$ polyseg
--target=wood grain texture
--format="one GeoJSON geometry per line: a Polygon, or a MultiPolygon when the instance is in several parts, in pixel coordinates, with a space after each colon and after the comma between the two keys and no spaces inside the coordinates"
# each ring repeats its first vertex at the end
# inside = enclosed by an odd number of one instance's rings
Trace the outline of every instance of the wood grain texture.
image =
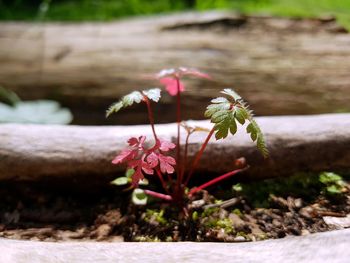
{"type": "MultiPolygon", "coordinates": [[[[350,60],[350,36],[331,19],[298,20],[266,17],[242,17],[226,12],[213,12],[209,13],[190,13],[131,19],[108,23],[89,23],[73,24],[51,23],[39,24],[17,23],[0,23],[0,84],[17,91],[23,98],[32,99],[47,97],[57,99],[73,110],[79,123],[87,124],[106,123],[102,114],[109,104],[131,90],[152,87],[159,84],[145,79],[141,76],[156,72],[163,68],[183,66],[196,67],[212,75],[215,81],[197,80],[188,80],[187,99],[183,101],[185,118],[201,119],[203,110],[210,98],[217,95],[222,88],[233,87],[247,99],[259,115],[269,115],[319,113],[348,110],[350,79],[348,72],[350,60]]],[[[112,119],[109,123],[146,123],[146,117],[143,113],[143,108],[139,107],[131,114],[121,114],[119,118],[112,119]]],[[[171,97],[166,97],[157,111],[162,113],[158,119],[162,122],[170,122],[175,120],[172,114],[171,97]]]]}

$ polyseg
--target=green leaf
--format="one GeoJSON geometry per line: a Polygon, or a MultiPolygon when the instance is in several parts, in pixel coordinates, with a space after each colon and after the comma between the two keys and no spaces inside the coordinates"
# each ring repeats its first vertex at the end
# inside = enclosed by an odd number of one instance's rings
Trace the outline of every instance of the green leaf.
{"type": "Polygon", "coordinates": [[[129,183],[129,178],[125,177],[121,177],[117,178],[115,180],[111,181],[111,184],[118,185],[118,186],[123,185],[125,185],[129,183]]]}
{"type": "Polygon", "coordinates": [[[326,188],[327,192],[331,194],[338,194],[342,193],[342,189],[344,189],[340,186],[336,185],[332,184],[334,185],[331,185],[327,187],[326,188]]]}
{"type": "Polygon", "coordinates": [[[230,114],[231,116],[231,112],[226,110],[220,110],[222,111],[218,111],[214,113],[211,117],[212,122],[214,123],[218,123],[229,117],[230,114]]]}
{"type": "Polygon", "coordinates": [[[217,123],[214,127],[216,131],[215,134],[215,136],[217,140],[226,138],[228,135],[229,129],[230,131],[230,132],[234,134],[235,133],[237,129],[236,124],[234,118],[232,118],[232,113],[229,112],[222,121],[217,123]]]}
{"type": "Polygon", "coordinates": [[[151,89],[143,91],[142,92],[143,94],[151,100],[155,101],[153,102],[158,102],[161,96],[161,90],[158,88],[153,88],[155,89],[151,89]]]}
{"type": "Polygon", "coordinates": [[[321,183],[325,184],[329,184],[343,182],[343,181],[342,177],[337,174],[330,172],[324,172],[320,174],[319,179],[321,183]]]}
{"type": "Polygon", "coordinates": [[[211,102],[214,103],[227,103],[230,102],[226,99],[228,98],[222,97],[217,97],[219,98],[212,99],[211,102]]]}
{"type": "Polygon", "coordinates": [[[231,118],[230,125],[230,132],[233,136],[237,131],[237,125],[234,118],[231,118]]]}
{"type": "Polygon", "coordinates": [[[226,102],[222,103],[216,104],[211,104],[207,106],[207,110],[205,111],[204,116],[209,118],[210,117],[215,113],[218,111],[227,110],[230,108],[230,103],[226,102]]]}
{"type": "Polygon", "coordinates": [[[232,189],[237,192],[241,192],[243,189],[242,185],[239,183],[238,183],[234,185],[233,184],[232,189]]]}
{"type": "Polygon", "coordinates": [[[148,199],[146,194],[145,194],[144,190],[143,190],[139,188],[134,189],[134,190],[132,194],[132,202],[136,205],[146,205],[147,203],[147,199],[148,199]]]}
{"type": "Polygon", "coordinates": [[[245,108],[237,107],[235,109],[235,117],[239,123],[243,125],[244,124],[246,119],[249,119],[249,115],[245,108]]]}
{"type": "Polygon", "coordinates": [[[135,172],[136,171],[132,168],[130,168],[126,170],[125,175],[127,178],[131,178],[132,176],[135,172]]]}
{"type": "Polygon", "coordinates": [[[249,123],[246,129],[252,140],[257,143],[257,147],[262,153],[265,158],[268,154],[268,152],[263,135],[258,125],[253,118],[253,114],[247,105],[243,100],[240,95],[231,89],[224,89],[221,93],[228,96],[228,98],[223,97],[219,97],[211,100],[212,104],[208,105],[204,115],[210,118],[212,123],[214,123],[215,135],[216,139],[223,139],[228,136],[229,132],[233,135],[237,133],[237,126],[236,119],[242,126],[247,120],[249,123]]]}
{"type": "Polygon", "coordinates": [[[142,101],[143,97],[143,95],[138,91],[134,91],[129,94],[125,96],[122,98],[123,106],[124,107],[130,106],[134,103],[140,103],[142,101]]]}
{"type": "Polygon", "coordinates": [[[251,119],[249,124],[246,129],[247,133],[250,134],[252,141],[256,141],[257,143],[257,148],[260,150],[264,157],[267,157],[268,155],[268,150],[266,146],[265,140],[260,128],[254,119],[251,119]]]}
{"type": "Polygon", "coordinates": [[[8,105],[13,106],[14,106],[21,101],[17,94],[10,90],[4,88],[0,86],[0,102],[2,102],[8,105]]]}
{"type": "Polygon", "coordinates": [[[123,103],[122,101],[118,101],[120,102],[117,102],[111,105],[106,112],[106,117],[109,117],[112,113],[116,113],[123,107],[123,103]]]}
{"type": "Polygon", "coordinates": [[[45,124],[67,124],[71,122],[73,118],[71,112],[67,109],[61,108],[59,103],[55,101],[45,100],[39,100],[37,101],[23,101],[16,103],[14,107],[12,107],[2,103],[0,103],[0,123],[22,123],[45,124]]]}
{"type": "Polygon", "coordinates": [[[236,101],[241,99],[241,96],[237,93],[231,89],[223,89],[225,90],[221,91],[221,93],[229,96],[236,101]]]}

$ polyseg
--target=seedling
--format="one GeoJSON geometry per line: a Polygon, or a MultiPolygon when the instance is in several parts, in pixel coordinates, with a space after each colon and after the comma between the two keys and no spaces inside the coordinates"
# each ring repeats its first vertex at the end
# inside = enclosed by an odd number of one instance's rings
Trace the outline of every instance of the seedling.
{"type": "Polygon", "coordinates": [[[246,131],[257,146],[265,158],[268,154],[263,135],[258,125],[255,121],[251,110],[241,96],[231,89],[225,89],[221,92],[222,96],[213,99],[204,114],[214,124],[210,130],[204,128],[188,126],[181,118],[181,94],[185,91],[185,87],[181,80],[186,76],[209,79],[210,76],[195,69],[181,68],[175,69],[169,69],[163,70],[154,76],[165,88],[170,95],[176,97],[176,111],[177,133],[176,143],[164,140],[158,137],[156,130],[152,108],[152,104],[158,102],[161,97],[161,90],[157,88],[140,91],[134,91],[112,105],[107,111],[108,116],[136,103],[144,103],[148,113],[149,122],[152,128],[153,138],[147,140],[146,136],[132,137],[128,140],[128,147],[120,152],[111,163],[118,165],[126,163],[127,169],[126,176],[118,178],[111,183],[119,185],[130,184],[135,190],[132,199],[140,204],[146,204],[147,196],[151,196],[175,203],[182,207],[184,206],[184,200],[199,191],[246,170],[248,166],[243,158],[236,160],[238,169],[232,170],[201,185],[188,190],[189,183],[193,176],[210,139],[215,136],[216,140],[224,139],[230,135],[235,135],[237,131],[237,125],[247,123],[246,131]],[[195,132],[207,132],[208,134],[192,161],[188,162],[188,148],[190,137],[195,132]],[[138,188],[142,184],[148,183],[144,180],[151,175],[156,175],[160,180],[164,193],[138,188]],[[180,145],[181,127],[187,132],[184,146],[180,145]],[[169,154],[175,150],[174,158],[169,154]],[[190,167],[185,166],[190,163],[190,167]]]}

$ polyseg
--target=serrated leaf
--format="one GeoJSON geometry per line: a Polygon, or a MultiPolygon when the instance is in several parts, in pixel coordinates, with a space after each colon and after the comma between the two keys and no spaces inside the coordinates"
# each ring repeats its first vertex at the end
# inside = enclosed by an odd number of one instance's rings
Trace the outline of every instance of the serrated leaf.
{"type": "Polygon", "coordinates": [[[145,194],[144,190],[143,190],[139,188],[134,189],[134,190],[132,194],[132,202],[136,205],[146,205],[147,203],[147,199],[148,199],[146,194],[145,194]]]}
{"type": "Polygon", "coordinates": [[[225,90],[221,91],[221,93],[229,96],[232,98],[236,101],[241,99],[241,96],[237,93],[231,89],[223,89],[225,90]]]}
{"type": "Polygon", "coordinates": [[[227,98],[223,97],[219,97],[212,99],[211,102],[214,103],[223,103],[228,102],[227,98]]]}
{"type": "Polygon", "coordinates": [[[123,106],[124,107],[130,106],[134,103],[140,103],[142,101],[143,97],[140,91],[134,91],[129,94],[125,96],[122,98],[123,106]]]}
{"type": "Polygon", "coordinates": [[[230,123],[230,127],[229,125],[230,131],[230,132],[233,136],[237,131],[237,125],[234,118],[231,118],[230,123]]]}
{"type": "Polygon", "coordinates": [[[209,118],[210,117],[216,112],[218,111],[227,110],[230,108],[230,103],[220,103],[218,104],[211,104],[207,106],[207,110],[205,111],[204,116],[209,118]]]}
{"type": "Polygon", "coordinates": [[[211,121],[214,123],[218,123],[222,121],[227,118],[229,117],[227,116],[231,114],[231,112],[226,110],[225,110],[221,110],[216,112],[211,116],[211,121]]]}
{"type": "Polygon", "coordinates": [[[248,134],[250,133],[251,138],[253,141],[257,141],[257,148],[260,150],[264,157],[267,157],[268,155],[268,149],[267,149],[263,134],[262,133],[260,128],[256,122],[254,121],[256,120],[251,119],[249,124],[246,129],[248,134]]]}
{"type": "Polygon", "coordinates": [[[228,127],[223,124],[224,123],[218,123],[220,124],[216,124],[214,127],[216,131],[215,134],[215,136],[217,140],[226,138],[228,135],[228,127]]]}
{"type": "Polygon", "coordinates": [[[129,183],[129,178],[125,177],[119,177],[114,180],[110,182],[112,183],[110,184],[119,185],[117,186],[124,185],[125,185],[129,183]]]}
{"type": "Polygon", "coordinates": [[[117,112],[122,108],[124,108],[130,106],[134,103],[139,103],[142,101],[143,97],[143,95],[138,91],[134,91],[129,94],[125,96],[119,101],[111,105],[107,111],[106,112],[106,117],[109,117],[112,113],[116,113],[117,112]]]}
{"type": "Polygon", "coordinates": [[[246,109],[245,108],[237,107],[235,109],[235,117],[239,123],[243,125],[245,122],[245,120],[249,118],[249,115],[246,109]]]}
{"type": "Polygon", "coordinates": [[[143,91],[142,92],[143,94],[149,98],[149,99],[155,101],[153,102],[158,102],[161,96],[161,90],[158,88],[153,88],[155,89],[151,89],[143,91]]]}
{"type": "Polygon", "coordinates": [[[109,117],[112,113],[116,113],[123,107],[123,103],[122,101],[118,101],[120,102],[117,102],[111,105],[106,112],[106,117],[109,117]]]}

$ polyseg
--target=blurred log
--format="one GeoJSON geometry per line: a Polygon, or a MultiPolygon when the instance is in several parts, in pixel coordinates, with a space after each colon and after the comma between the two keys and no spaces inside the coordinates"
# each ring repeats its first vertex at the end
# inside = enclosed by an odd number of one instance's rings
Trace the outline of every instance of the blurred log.
{"type": "MultiPolygon", "coordinates": [[[[5,124],[0,126],[0,180],[38,180],[49,177],[59,177],[71,182],[76,178],[84,178],[84,184],[91,183],[115,176],[119,172],[124,171],[125,167],[112,165],[111,161],[116,154],[126,147],[126,140],[131,136],[146,135],[150,140],[152,133],[148,126],[83,127],[75,126],[57,126],[5,124]]],[[[198,168],[198,172],[213,173],[222,173],[233,169],[233,161],[244,155],[251,167],[243,177],[255,179],[290,175],[296,172],[305,171],[317,172],[326,170],[337,171],[350,170],[350,114],[330,114],[326,115],[279,117],[258,117],[257,120],[265,133],[270,155],[269,159],[264,160],[242,127],[238,134],[223,141],[210,141],[198,168]]],[[[158,137],[174,141],[176,133],[175,124],[163,124],[157,126],[158,137]]],[[[191,136],[189,151],[190,159],[197,152],[206,136],[206,133],[198,133],[191,136]]],[[[193,124],[208,127],[212,125],[205,121],[198,121],[193,124]]]]}
{"type": "MultiPolygon", "coordinates": [[[[131,90],[152,87],[158,83],[142,79],[143,74],[156,72],[163,68],[182,66],[197,67],[211,74],[215,81],[193,80],[188,81],[188,100],[184,101],[186,118],[202,119],[201,109],[205,107],[211,97],[216,96],[219,90],[226,87],[233,87],[249,100],[258,115],[269,115],[319,113],[349,110],[350,92],[349,94],[350,78],[348,71],[350,64],[350,35],[345,34],[345,29],[337,25],[333,19],[308,19],[304,20],[264,17],[243,17],[223,12],[210,13],[189,13],[131,19],[108,23],[89,23],[73,24],[51,23],[40,24],[30,23],[0,23],[0,85],[16,90],[23,98],[32,99],[47,97],[58,100],[73,110],[77,118],[77,123],[86,124],[107,123],[104,119],[104,111],[110,103],[131,90]]],[[[147,119],[143,113],[143,108],[136,108],[134,115],[121,114],[118,119],[112,119],[109,123],[129,124],[134,123],[145,123],[147,119]]],[[[162,113],[158,121],[163,122],[174,121],[171,110],[167,110],[171,101],[169,97],[163,100],[158,111],[162,113]]]]}

